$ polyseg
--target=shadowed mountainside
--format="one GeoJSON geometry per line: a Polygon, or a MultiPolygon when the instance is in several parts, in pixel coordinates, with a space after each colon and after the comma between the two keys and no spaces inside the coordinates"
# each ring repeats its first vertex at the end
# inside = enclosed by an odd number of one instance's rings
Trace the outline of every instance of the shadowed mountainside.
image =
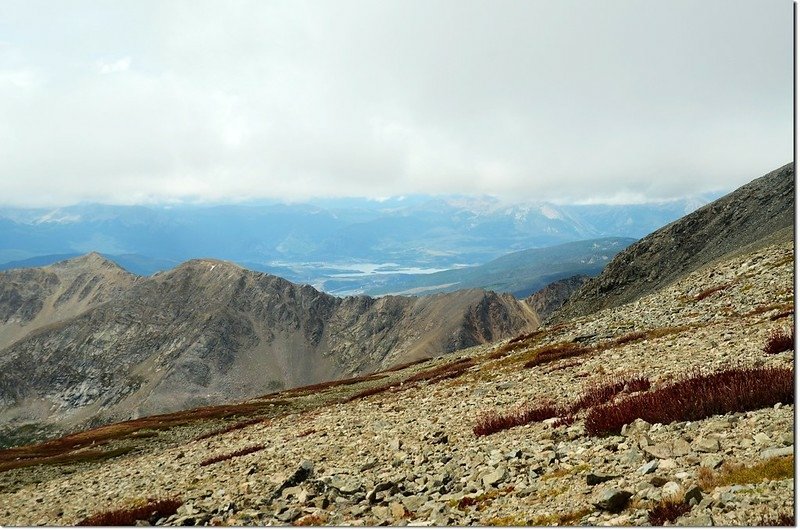
{"type": "Polygon", "coordinates": [[[755,250],[768,244],[793,239],[794,201],[794,163],[789,163],[745,185],[731,193],[652,233],[617,255],[599,276],[586,283],[553,317],[554,321],[590,314],[599,310],[628,303],[663,287],[714,260],[730,254],[755,250]]]}

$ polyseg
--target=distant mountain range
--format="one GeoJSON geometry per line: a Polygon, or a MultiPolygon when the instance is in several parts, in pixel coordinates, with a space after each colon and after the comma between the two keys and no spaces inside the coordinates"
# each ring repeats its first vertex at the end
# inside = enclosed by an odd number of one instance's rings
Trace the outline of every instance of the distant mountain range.
{"type": "Polygon", "coordinates": [[[491,197],[473,198],[416,196],[379,201],[363,199],[320,200],[314,204],[261,203],[226,206],[115,206],[90,204],[51,209],[0,208],[0,269],[43,265],[96,250],[135,274],[146,275],[169,269],[188,259],[203,257],[230,260],[249,269],[278,275],[296,283],[306,283],[335,294],[369,293],[375,295],[427,286],[427,281],[398,280],[396,274],[419,274],[482,265],[509,253],[591,239],[614,237],[637,239],[710,201],[714,194],[683,200],[645,205],[560,205],[533,202],[508,204],[491,197]],[[380,279],[385,274],[395,279],[380,279]]]}

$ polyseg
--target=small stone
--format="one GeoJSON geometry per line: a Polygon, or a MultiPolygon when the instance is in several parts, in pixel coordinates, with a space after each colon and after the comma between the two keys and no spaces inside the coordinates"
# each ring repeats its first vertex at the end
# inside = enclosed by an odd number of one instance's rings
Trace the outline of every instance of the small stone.
{"type": "Polygon", "coordinates": [[[674,481],[670,481],[663,485],[661,489],[662,495],[667,496],[673,496],[679,493],[681,489],[680,485],[674,481]]]}
{"type": "Polygon", "coordinates": [[[698,504],[702,501],[703,497],[702,491],[700,487],[695,485],[687,491],[684,496],[684,501],[691,505],[698,504]],[[694,504],[691,503],[694,502],[694,504]]]}
{"type": "Polygon", "coordinates": [[[651,460],[640,467],[637,472],[642,475],[646,475],[654,472],[658,468],[659,464],[659,460],[651,460]]]}
{"type": "Polygon", "coordinates": [[[394,519],[400,519],[404,517],[406,512],[405,507],[401,504],[397,502],[393,502],[389,504],[389,508],[391,515],[394,519]]]}
{"type": "Polygon", "coordinates": [[[604,490],[601,493],[598,501],[593,504],[601,509],[613,513],[619,513],[626,507],[633,493],[628,491],[622,490],[615,488],[609,488],[604,490]]]}
{"type": "Polygon", "coordinates": [[[354,494],[362,488],[362,483],[360,479],[356,477],[348,475],[336,475],[330,478],[329,486],[339,491],[339,493],[346,496],[354,494]]]}
{"type": "Polygon", "coordinates": [[[588,486],[594,486],[611,480],[617,476],[605,475],[590,473],[586,475],[586,481],[588,486]]]}
{"type": "Polygon", "coordinates": [[[766,434],[762,432],[761,433],[757,433],[754,437],[754,442],[758,445],[763,446],[767,445],[771,442],[770,437],[766,434]]]}
{"type": "Polygon", "coordinates": [[[666,459],[671,456],[671,452],[670,448],[665,445],[661,444],[655,445],[646,445],[641,448],[645,453],[650,455],[656,458],[662,459],[666,459]]]}
{"type": "Polygon", "coordinates": [[[792,446],[783,447],[779,448],[770,448],[762,451],[760,455],[762,459],[767,459],[772,458],[792,455],[794,453],[792,444],[792,446]]]}
{"type": "Polygon", "coordinates": [[[711,469],[715,469],[719,467],[723,462],[723,458],[718,455],[707,455],[701,460],[700,465],[707,468],[711,469]]]}
{"type": "Polygon", "coordinates": [[[709,453],[718,452],[720,449],[720,444],[718,439],[702,437],[695,440],[693,444],[694,449],[700,452],[709,453]]]}
{"type": "Polygon", "coordinates": [[[676,457],[681,456],[685,456],[691,452],[691,447],[689,443],[685,440],[680,437],[673,442],[672,447],[672,456],[676,457]]]}
{"type": "Polygon", "coordinates": [[[677,464],[675,460],[670,458],[670,459],[661,460],[659,463],[658,468],[660,470],[668,470],[677,468],[677,464]]]}
{"type": "Polygon", "coordinates": [[[650,480],[649,483],[653,486],[659,488],[660,488],[665,485],[669,480],[661,476],[654,475],[650,480]]]}
{"type": "Polygon", "coordinates": [[[402,441],[398,439],[394,439],[389,442],[389,447],[391,451],[396,452],[400,450],[402,446],[402,441]]]}
{"type": "Polygon", "coordinates": [[[419,495],[411,495],[407,497],[403,497],[400,501],[403,505],[408,511],[413,513],[419,510],[425,503],[426,499],[419,495]]]}
{"type": "Polygon", "coordinates": [[[502,482],[506,478],[507,474],[505,468],[499,467],[489,473],[483,477],[482,481],[485,487],[493,487],[502,482]]]}

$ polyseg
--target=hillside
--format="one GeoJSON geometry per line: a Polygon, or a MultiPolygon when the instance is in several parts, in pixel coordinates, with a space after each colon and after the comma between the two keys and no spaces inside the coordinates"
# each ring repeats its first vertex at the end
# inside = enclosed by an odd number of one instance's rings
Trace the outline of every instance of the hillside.
{"type": "MultiPolygon", "coordinates": [[[[360,379],[273,394],[239,404],[138,420],[75,435],[49,444],[0,452],[0,525],[70,525],[92,515],[142,505],[145,496],[175,500],[172,509],[138,516],[165,525],[367,524],[509,525],[647,525],[660,503],[676,498],[676,524],[696,526],[723,525],[793,524],[793,369],[794,351],[767,353],[763,349],[775,330],[791,331],[794,320],[794,244],[787,242],[748,251],[702,267],[676,282],[627,304],[550,326],[508,342],[478,346],[429,361],[360,379]],[[738,396],[763,395],[762,401],[743,402],[742,408],[672,421],[628,421],[621,431],[598,435],[589,429],[607,406],[672,392],[670,400],[659,399],[661,412],[680,411],[674,385],[695,374],[730,370],[733,366],[763,375],[738,396]],[[548,413],[525,424],[478,437],[478,429],[547,404],[587,403],[559,423],[548,413]],[[592,389],[617,388],[608,394],[592,389]],[[608,384],[628,380],[624,387],[608,384]]],[[[722,387],[704,393],[694,384],[689,394],[712,401],[722,387]]],[[[639,408],[639,414],[652,413],[652,408],[639,408]]]]}
{"type": "Polygon", "coordinates": [[[553,318],[557,320],[590,314],[598,310],[627,303],[661,288],[706,264],[725,255],[782,241],[793,239],[794,208],[795,202],[794,163],[790,163],[745,185],[731,193],[656,231],[632,245],[615,257],[599,276],[586,283],[553,318]]]}
{"type": "Polygon", "coordinates": [[[636,240],[614,237],[572,242],[541,248],[529,249],[508,254],[481,265],[461,268],[426,274],[386,274],[374,275],[369,278],[340,278],[323,282],[325,289],[334,293],[359,288],[369,295],[394,294],[427,294],[471,288],[478,288],[510,293],[519,298],[525,298],[554,281],[574,275],[598,275],[613,257],[636,240]]]}
{"type": "Polygon", "coordinates": [[[538,325],[538,318],[526,305],[509,296],[474,289],[429,297],[337,298],[268,274],[249,271],[230,263],[213,260],[191,260],[170,271],[147,278],[134,277],[94,253],[42,269],[17,270],[0,273],[4,315],[0,348],[0,412],[4,435],[13,440],[15,431],[41,436],[111,421],[252,397],[271,391],[371,372],[394,365],[508,337],[538,325]]]}

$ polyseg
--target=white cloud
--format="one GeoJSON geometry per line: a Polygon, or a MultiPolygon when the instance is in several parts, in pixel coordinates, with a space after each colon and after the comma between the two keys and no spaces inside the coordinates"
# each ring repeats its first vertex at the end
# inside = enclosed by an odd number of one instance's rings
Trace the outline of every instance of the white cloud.
{"type": "Polygon", "coordinates": [[[11,204],[64,204],[77,201],[121,202],[240,199],[269,196],[294,199],[317,195],[361,195],[380,197],[420,193],[475,193],[558,201],[655,200],[741,185],[792,158],[792,2],[674,0],[659,5],[632,0],[609,0],[600,5],[576,0],[439,1],[329,2],[321,1],[229,2],[134,2],[49,4],[46,17],[31,2],[7,3],[0,24],[4,40],[0,45],[0,202],[11,204]]]}
{"type": "Polygon", "coordinates": [[[130,67],[131,63],[131,57],[125,57],[118,60],[111,62],[97,61],[96,64],[99,73],[104,74],[109,74],[114,73],[123,72],[127,71],[130,67]]]}

